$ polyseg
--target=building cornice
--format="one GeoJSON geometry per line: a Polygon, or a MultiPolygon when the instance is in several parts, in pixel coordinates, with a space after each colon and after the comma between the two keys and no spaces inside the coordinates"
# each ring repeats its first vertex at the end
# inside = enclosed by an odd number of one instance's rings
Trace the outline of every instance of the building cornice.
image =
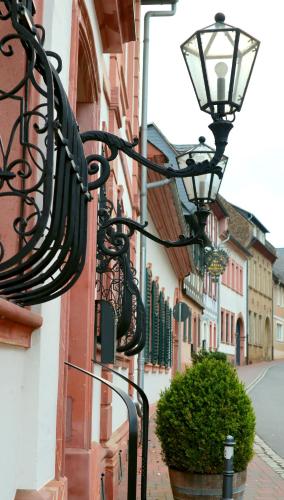
{"type": "Polygon", "coordinates": [[[23,308],[4,299],[0,298],[0,343],[16,347],[29,348],[31,345],[31,333],[42,325],[42,317],[28,309],[23,308]]]}

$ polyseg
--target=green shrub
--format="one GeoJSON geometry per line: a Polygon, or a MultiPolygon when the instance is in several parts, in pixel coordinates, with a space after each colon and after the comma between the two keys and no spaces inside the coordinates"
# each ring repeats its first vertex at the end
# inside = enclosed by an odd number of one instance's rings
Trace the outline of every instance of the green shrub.
{"type": "Polygon", "coordinates": [[[227,361],[227,357],[225,353],[214,351],[200,350],[202,351],[197,352],[192,354],[192,358],[193,364],[195,364],[202,361],[206,358],[207,359],[211,359],[213,358],[222,361],[227,361]]]}
{"type": "Polygon", "coordinates": [[[235,438],[236,444],[234,450],[234,470],[238,472],[246,469],[248,463],[253,455],[253,445],[255,429],[255,416],[251,401],[246,392],[243,384],[239,382],[236,370],[227,362],[221,362],[217,359],[204,357],[204,359],[186,370],[183,374],[177,373],[172,382],[170,387],[163,392],[157,405],[156,426],[156,432],[161,442],[164,461],[169,467],[183,471],[212,474],[223,472],[224,462],[224,442],[228,433],[235,438]]]}

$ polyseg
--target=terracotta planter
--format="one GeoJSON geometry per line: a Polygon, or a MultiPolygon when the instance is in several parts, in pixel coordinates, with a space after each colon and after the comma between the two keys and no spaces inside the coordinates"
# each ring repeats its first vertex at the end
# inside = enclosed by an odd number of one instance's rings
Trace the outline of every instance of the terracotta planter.
{"type": "MultiPolygon", "coordinates": [[[[189,499],[194,500],[201,500],[205,499],[210,500],[220,500],[222,497],[223,474],[197,474],[177,471],[169,468],[169,473],[172,491],[174,500],[185,500],[189,499]]],[[[233,483],[233,499],[243,500],[246,480],[246,470],[239,473],[235,473],[233,483]]]]}

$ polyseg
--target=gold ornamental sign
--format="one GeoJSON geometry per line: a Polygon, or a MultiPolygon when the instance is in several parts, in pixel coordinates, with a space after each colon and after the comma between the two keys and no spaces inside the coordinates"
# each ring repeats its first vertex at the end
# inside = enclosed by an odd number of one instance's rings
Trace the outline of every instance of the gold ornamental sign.
{"type": "Polygon", "coordinates": [[[214,281],[218,281],[219,276],[223,274],[226,268],[227,262],[228,264],[229,257],[227,253],[224,249],[213,249],[206,252],[205,257],[205,267],[208,272],[212,277],[214,281]]]}

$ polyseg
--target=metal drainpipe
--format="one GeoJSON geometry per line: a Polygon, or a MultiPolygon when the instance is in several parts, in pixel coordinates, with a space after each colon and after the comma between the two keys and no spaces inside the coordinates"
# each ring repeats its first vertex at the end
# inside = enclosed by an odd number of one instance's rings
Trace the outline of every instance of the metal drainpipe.
{"type": "MultiPolygon", "coordinates": [[[[171,11],[149,11],[145,14],[144,21],[143,59],[142,88],[142,103],[141,126],[141,154],[147,158],[147,127],[148,95],[149,58],[149,44],[150,40],[149,36],[150,28],[150,21],[151,17],[167,17],[175,15],[176,11],[176,0],[172,2],[168,2],[171,6],[171,11]]],[[[141,165],[141,173],[140,212],[140,222],[143,223],[147,220],[147,168],[141,165]]],[[[146,282],[145,278],[146,260],[146,237],[141,234],[140,243],[140,291],[143,302],[145,305],[145,288],[146,282]]],[[[138,384],[143,390],[144,386],[144,349],[138,355],[138,384]]],[[[138,394],[138,399],[141,404],[141,402],[138,394]]],[[[143,1],[141,3],[143,6],[143,1]]]]}

